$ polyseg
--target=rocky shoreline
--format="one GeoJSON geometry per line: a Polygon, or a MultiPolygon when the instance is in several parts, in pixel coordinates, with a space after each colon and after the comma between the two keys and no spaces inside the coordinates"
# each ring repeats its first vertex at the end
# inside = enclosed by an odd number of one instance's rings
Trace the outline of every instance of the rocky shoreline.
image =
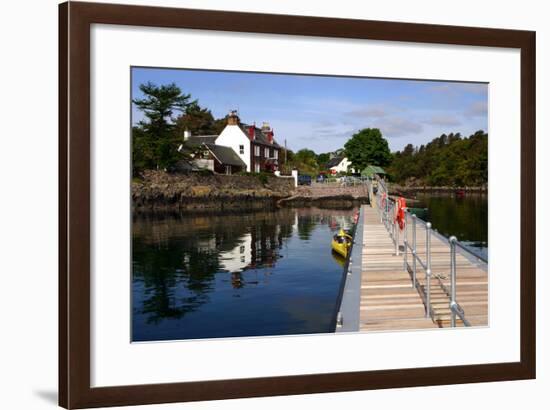
{"type": "Polygon", "coordinates": [[[348,209],[363,203],[368,203],[368,196],[364,187],[348,187],[319,185],[294,187],[294,179],[280,178],[269,175],[250,174],[244,175],[206,175],[192,174],[188,175],[172,174],[161,171],[146,171],[141,178],[132,180],[132,205],[134,214],[154,212],[173,212],[250,211],[273,209],[280,207],[316,207],[330,209],[348,209]]]}
{"type": "Polygon", "coordinates": [[[134,212],[159,211],[163,212],[167,211],[236,210],[258,210],[271,208],[281,199],[292,195],[294,188],[294,181],[273,176],[243,175],[206,175],[192,174],[188,175],[172,174],[161,171],[146,171],[141,178],[132,180],[132,204],[134,212]]]}
{"type": "Polygon", "coordinates": [[[349,187],[336,185],[336,186],[321,184],[315,184],[311,186],[301,186],[297,187],[293,196],[279,200],[278,203],[281,206],[310,207],[308,206],[332,209],[349,209],[365,203],[369,203],[368,193],[365,186],[351,186],[349,187]]]}

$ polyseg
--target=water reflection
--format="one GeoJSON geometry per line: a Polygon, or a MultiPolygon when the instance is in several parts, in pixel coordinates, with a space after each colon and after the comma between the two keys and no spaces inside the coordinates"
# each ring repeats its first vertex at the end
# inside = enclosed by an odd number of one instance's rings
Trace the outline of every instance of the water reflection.
{"type": "Polygon", "coordinates": [[[488,246],[488,204],[487,195],[483,194],[468,194],[462,197],[458,197],[452,194],[418,194],[417,198],[420,202],[412,206],[428,207],[428,214],[426,219],[432,223],[434,228],[444,235],[448,237],[452,235],[456,236],[459,240],[472,247],[478,252],[487,258],[488,246]]]}
{"type": "Polygon", "coordinates": [[[346,259],[342,256],[334,252],[332,252],[332,256],[334,261],[340,266],[343,268],[344,268],[346,261],[346,259]]]}
{"type": "Polygon", "coordinates": [[[133,337],[134,341],[325,332],[331,330],[333,313],[343,266],[332,258],[329,244],[333,231],[350,225],[353,212],[305,208],[238,214],[195,215],[142,217],[133,221],[133,337]]]}

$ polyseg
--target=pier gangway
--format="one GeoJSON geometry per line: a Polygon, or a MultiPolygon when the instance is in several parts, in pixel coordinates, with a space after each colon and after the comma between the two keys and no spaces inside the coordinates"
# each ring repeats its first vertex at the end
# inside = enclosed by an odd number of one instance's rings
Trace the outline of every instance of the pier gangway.
{"type": "Polygon", "coordinates": [[[400,226],[396,217],[398,201],[391,196],[384,180],[376,178],[376,194],[372,182],[368,184],[370,206],[362,206],[355,245],[350,256],[353,264],[347,274],[346,290],[343,296],[336,331],[370,331],[415,329],[465,326],[488,326],[488,266],[485,258],[452,236],[448,238],[438,232],[431,223],[423,220],[404,207],[404,223],[400,226]]]}

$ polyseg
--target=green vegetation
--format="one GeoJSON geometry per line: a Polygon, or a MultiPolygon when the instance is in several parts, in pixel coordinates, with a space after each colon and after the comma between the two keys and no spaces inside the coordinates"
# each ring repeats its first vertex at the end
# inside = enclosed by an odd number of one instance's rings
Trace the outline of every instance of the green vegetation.
{"type": "Polygon", "coordinates": [[[387,166],[391,160],[391,154],[386,140],[379,129],[375,128],[367,128],[361,130],[352,136],[344,145],[346,156],[352,163],[355,168],[361,170],[370,165],[387,166]]]}
{"type": "Polygon", "coordinates": [[[186,113],[196,109],[197,105],[196,101],[190,101],[191,96],[183,94],[175,84],[157,86],[151,82],[140,85],[140,89],[146,97],[142,99],[134,99],[133,103],[143,112],[147,120],[139,122],[137,126],[133,127],[132,133],[133,141],[132,147],[133,167],[133,174],[138,175],[141,170],[165,168],[171,166],[179,159],[177,149],[178,144],[181,140],[175,132],[176,128],[173,116],[175,112],[186,113]]]}
{"type": "Polygon", "coordinates": [[[177,118],[175,125],[175,130],[176,136],[183,140],[184,132],[187,130],[192,132],[192,134],[203,135],[211,135],[215,134],[215,121],[211,111],[205,108],[201,108],[197,103],[188,108],[184,114],[177,118]]]}
{"type": "Polygon", "coordinates": [[[198,148],[187,146],[184,142],[184,131],[189,131],[194,135],[215,135],[220,134],[227,122],[227,117],[215,119],[209,109],[201,107],[196,100],[191,100],[191,94],[184,94],[180,88],[173,84],[158,86],[150,82],[139,86],[145,97],[141,99],[136,99],[132,101],[138,109],[144,113],[145,118],[132,128],[132,164],[134,176],[139,176],[142,171],[148,169],[165,169],[175,164],[184,155],[193,153],[198,148]]]}
{"type": "Polygon", "coordinates": [[[409,185],[452,186],[480,186],[488,183],[488,168],[487,164],[488,152],[488,134],[482,131],[478,131],[466,139],[459,134],[444,134],[427,144],[416,148],[409,144],[401,151],[394,153],[391,164],[387,170],[393,181],[409,185]]]}
{"type": "MultiPolygon", "coordinates": [[[[289,173],[293,169],[298,169],[299,173],[314,176],[327,169],[327,164],[333,156],[347,157],[359,173],[369,165],[385,167],[391,180],[407,185],[456,186],[479,186],[487,183],[487,149],[488,135],[481,130],[466,139],[457,133],[444,134],[425,145],[418,147],[408,144],[403,150],[391,154],[386,140],[378,128],[365,128],[352,135],[343,147],[331,153],[316,154],[313,150],[304,148],[296,152],[289,150],[283,150],[279,157],[280,168],[283,173],[289,173]]],[[[144,98],[132,100],[136,107],[144,113],[145,118],[132,128],[132,154],[133,176],[137,177],[145,169],[166,169],[173,165],[185,155],[191,155],[198,148],[186,145],[183,137],[186,130],[195,135],[219,135],[227,122],[227,117],[215,119],[209,109],[200,106],[197,100],[192,100],[190,94],[184,94],[180,88],[172,84],[158,86],[149,82],[140,86],[144,98]]],[[[267,183],[266,175],[260,176],[263,183],[267,183]]]]}
{"type": "Polygon", "coordinates": [[[294,168],[299,170],[300,174],[305,174],[313,176],[317,174],[319,170],[319,166],[315,152],[309,149],[302,149],[293,154],[292,151],[288,151],[289,157],[289,164],[290,168],[294,168]]]}

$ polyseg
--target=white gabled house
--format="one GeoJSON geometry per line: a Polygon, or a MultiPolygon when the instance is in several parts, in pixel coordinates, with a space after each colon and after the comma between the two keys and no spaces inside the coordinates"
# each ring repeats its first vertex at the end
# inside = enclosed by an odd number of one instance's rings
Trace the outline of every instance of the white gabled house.
{"type": "Polygon", "coordinates": [[[233,121],[231,115],[228,119],[228,123],[222,131],[215,141],[216,144],[232,148],[246,165],[246,171],[251,173],[251,151],[252,149],[249,138],[243,131],[238,121],[233,121]]]}
{"type": "MultiPolygon", "coordinates": [[[[273,130],[268,123],[263,123],[261,128],[251,125],[241,123],[236,111],[231,111],[227,119],[227,124],[219,135],[197,136],[191,136],[186,132],[185,139],[197,144],[206,144],[212,150],[212,145],[219,147],[225,147],[232,150],[244,164],[247,172],[273,172],[279,169],[279,162],[280,152],[282,148],[274,139],[274,134],[273,130]]],[[[238,165],[234,163],[230,163],[234,168],[238,165]]],[[[223,155],[228,159],[231,155],[223,155]]],[[[219,164],[220,169],[224,164],[219,164]]],[[[227,173],[231,173],[230,169],[227,173]]]]}
{"type": "Polygon", "coordinates": [[[352,163],[345,157],[338,156],[330,159],[328,163],[327,162],[327,167],[331,174],[345,173],[349,171],[354,172],[354,168],[351,168],[352,163]]]}

